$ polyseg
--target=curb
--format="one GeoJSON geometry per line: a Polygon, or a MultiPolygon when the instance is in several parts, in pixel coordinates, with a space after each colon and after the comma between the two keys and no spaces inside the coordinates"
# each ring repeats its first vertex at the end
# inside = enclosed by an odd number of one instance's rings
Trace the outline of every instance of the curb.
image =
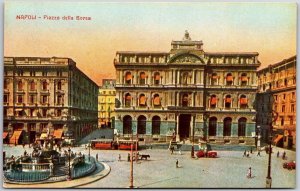
{"type": "MultiPolygon", "coordinates": [[[[63,181],[51,183],[43,184],[44,183],[38,184],[29,184],[25,185],[23,184],[19,184],[3,183],[3,187],[6,188],[73,188],[91,183],[101,179],[107,176],[110,172],[111,168],[105,163],[100,162],[104,167],[105,168],[101,171],[94,174],[95,173],[90,174],[89,176],[69,181],[63,181]],[[94,176],[93,177],[93,178],[90,177],[94,176]]],[[[97,167],[98,170],[99,168],[99,163],[96,163],[97,167]]]]}

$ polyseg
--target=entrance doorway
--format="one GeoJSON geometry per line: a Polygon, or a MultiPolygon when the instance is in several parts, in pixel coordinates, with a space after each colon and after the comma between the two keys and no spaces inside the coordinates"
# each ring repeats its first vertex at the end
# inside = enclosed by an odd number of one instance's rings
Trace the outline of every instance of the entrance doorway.
{"type": "Polygon", "coordinates": [[[183,140],[189,138],[190,132],[190,127],[191,115],[189,114],[181,114],[179,117],[179,130],[180,140],[183,140]]]}

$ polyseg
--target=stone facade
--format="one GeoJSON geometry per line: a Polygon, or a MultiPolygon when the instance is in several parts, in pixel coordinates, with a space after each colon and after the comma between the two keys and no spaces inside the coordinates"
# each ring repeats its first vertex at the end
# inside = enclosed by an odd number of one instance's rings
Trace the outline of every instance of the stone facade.
{"type": "Polygon", "coordinates": [[[46,132],[51,135],[64,137],[64,133],[68,132],[68,137],[78,140],[90,132],[97,127],[97,102],[98,86],[76,67],[76,63],[72,59],[52,57],[53,58],[29,57],[4,57],[4,130],[10,138],[17,131],[22,131],[22,137],[16,143],[32,143],[39,139],[43,139],[42,134],[46,132]],[[54,133],[58,129],[61,133],[54,133]]]}
{"type": "Polygon", "coordinates": [[[138,134],[139,140],[147,142],[164,142],[169,141],[174,137],[179,141],[187,142],[202,139],[212,143],[223,144],[243,144],[252,145],[256,142],[252,136],[255,131],[255,118],[256,112],[253,105],[257,88],[256,70],[260,65],[257,52],[204,52],[202,41],[192,41],[187,31],[181,41],[172,41],[170,52],[117,52],[114,62],[116,70],[116,100],[121,103],[116,109],[116,116],[115,127],[120,133],[120,138],[129,138],[131,133],[138,134]]]}
{"type": "Polygon", "coordinates": [[[268,142],[269,132],[270,123],[272,122],[271,118],[271,114],[272,110],[278,113],[278,118],[273,124],[273,144],[283,147],[288,148],[296,148],[296,56],[292,56],[294,57],[289,58],[258,71],[258,84],[257,107],[257,126],[260,126],[261,129],[262,141],[268,142]]]}
{"type": "Polygon", "coordinates": [[[103,86],[99,87],[98,107],[98,127],[110,127],[114,128],[115,111],[115,100],[116,92],[114,87],[115,87],[116,80],[112,79],[103,79],[102,81],[102,85],[103,86]]]}

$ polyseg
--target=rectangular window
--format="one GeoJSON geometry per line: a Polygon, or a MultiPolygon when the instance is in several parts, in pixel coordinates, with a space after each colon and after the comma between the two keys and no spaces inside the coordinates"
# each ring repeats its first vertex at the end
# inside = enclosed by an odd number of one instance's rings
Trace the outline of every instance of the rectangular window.
{"type": "Polygon", "coordinates": [[[18,103],[23,103],[23,95],[18,95],[17,98],[18,103]]]}
{"type": "Polygon", "coordinates": [[[286,98],[286,94],[283,94],[283,100],[287,99],[286,98]]]}
{"type": "Polygon", "coordinates": [[[282,112],[285,112],[285,105],[282,105],[282,112]]]}
{"type": "Polygon", "coordinates": [[[34,104],[35,102],[35,95],[29,95],[29,103],[34,104]]]}
{"type": "Polygon", "coordinates": [[[295,104],[291,104],[291,112],[295,112],[295,104]]]}
{"type": "Polygon", "coordinates": [[[47,116],[47,109],[42,109],[42,116],[45,117],[47,116]]]}
{"type": "Polygon", "coordinates": [[[46,104],[48,99],[46,98],[49,96],[43,95],[42,98],[42,100],[41,100],[43,104],[46,104]]]}
{"type": "Polygon", "coordinates": [[[8,103],[8,96],[9,95],[5,94],[3,100],[4,103],[8,103]]]}
{"type": "Polygon", "coordinates": [[[57,111],[57,116],[60,117],[61,115],[61,110],[59,108],[57,111]]]}
{"type": "Polygon", "coordinates": [[[34,111],[34,109],[30,109],[30,116],[33,117],[34,111]]]}

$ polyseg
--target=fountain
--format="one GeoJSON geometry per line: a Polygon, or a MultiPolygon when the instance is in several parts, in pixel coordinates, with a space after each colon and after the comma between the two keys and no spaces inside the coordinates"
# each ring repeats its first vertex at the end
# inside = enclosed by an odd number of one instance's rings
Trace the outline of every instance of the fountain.
{"type": "Polygon", "coordinates": [[[70,147],[68,151],[65,150],[60,152],[53,149],[53,138],[45,139],[43,146],[40,144],[33,144],[33,150],[30,154],[25,151],[23,156],[15,157],[5,158],[4,169],[4,182],[13,183],[32,183],[65,181],[78,178],[89,175],[91,173],[96,169],[95,159],[93,158],[89,161],[83,154],[79,153],[73,153],[70,149],[70,147]]]}

